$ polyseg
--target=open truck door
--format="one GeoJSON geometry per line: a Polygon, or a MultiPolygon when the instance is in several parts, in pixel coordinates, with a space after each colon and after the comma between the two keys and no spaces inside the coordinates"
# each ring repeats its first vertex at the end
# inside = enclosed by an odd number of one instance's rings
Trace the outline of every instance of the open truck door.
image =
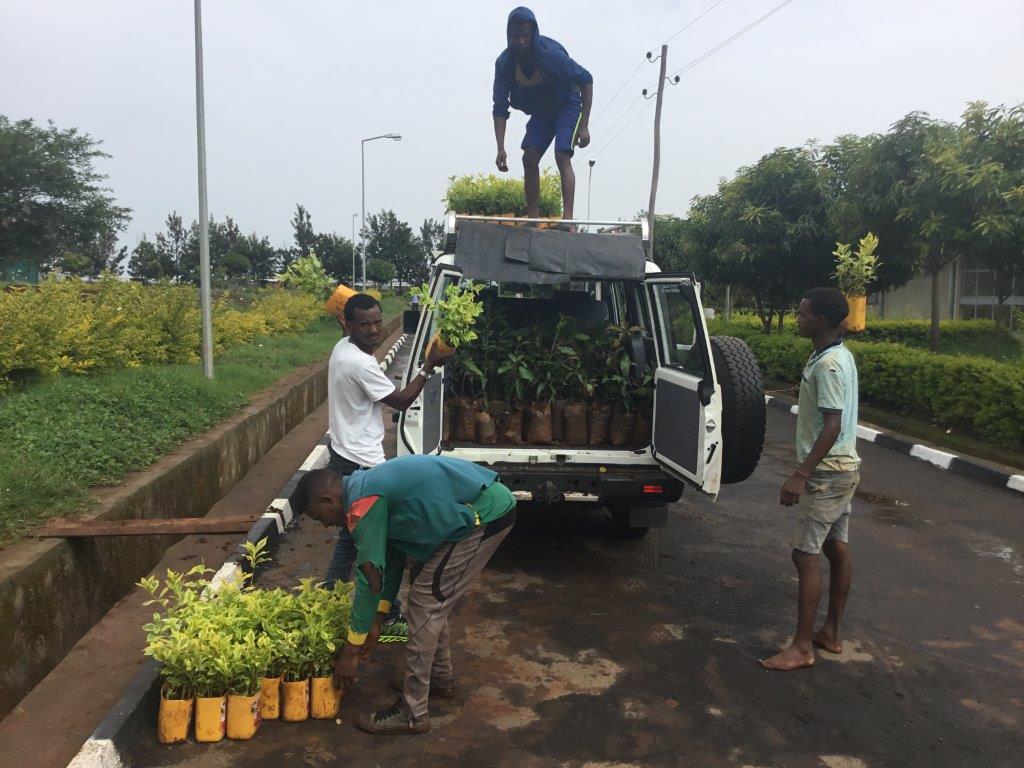
{"type": "MultiPolygon", "coordinates": [[[[400,448],[411,454],[431,454],[440,452],[443,429],[445,367],[441,366],[426,383],[416,403],[400,415],[398,426],[400,448]],[[418,423],[421,429],[406,429],[407,423],[410,427],[418,423]],[[418,441],[413,435],[419,436],[418,441]]],[[[422,363],[425,351],[437,328],[437,313],[423,308],[412,346],[412,355],[402,384],[406,387],[422,363]]],[[[453,270],[442,270],[436,274],[431,293],[432,299],[439,300],[449,285],[458,284],[462,277],[460,272],[453,270]]]]}
{"type": "Polygon", "coordinates": [[[691,276],[660,274],[645,279],[659,361],[655,376],[652,453],[664,470],[673,476],[689,481],[714,498],[719,492],[722,476],[722,394],[716,378],[712,352],[697,285],[691,276]]]}

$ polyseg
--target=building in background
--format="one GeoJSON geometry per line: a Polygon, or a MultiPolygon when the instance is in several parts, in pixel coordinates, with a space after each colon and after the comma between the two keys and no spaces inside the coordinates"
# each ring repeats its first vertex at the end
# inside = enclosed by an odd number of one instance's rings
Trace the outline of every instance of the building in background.
{"type": "MultiPolygon", "coordinates": [[[[984,268],[976,260],[958,259],[943,270],[939,277],[940,313],[942,319],[994,319],[998,302],[993,293],[994,276],[992,270],[984,268]]],[[[889,292],[872,294],[869,298],[869,316],[878,318],[929,319],[930,313],[931,279],[925,275],[919,275],[902,287],[889,292]]],[[[1007,306],[1017,309],[1015,330],[1021,330],[1020,312],[1024,307],[1024,285],[1016,284],[1014,294],[1005,302],[1007,306]]]]}

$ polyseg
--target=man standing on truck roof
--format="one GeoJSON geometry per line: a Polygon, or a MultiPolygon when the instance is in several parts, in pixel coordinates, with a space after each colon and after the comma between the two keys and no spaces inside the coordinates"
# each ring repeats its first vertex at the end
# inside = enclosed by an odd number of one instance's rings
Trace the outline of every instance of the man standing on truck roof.
{"type": "Polygon", "coordinates": [[[496,60],[493,90],[493,120],[498,152],[496,162],[499,171],[508,172],[505,135],[510,106],[530,115],[522,143],[527,217],[539,218],[540,160],[554,139],[555,157],[561,180],[564,219],[573,219],[575,179],[571,161],[575,146],[586,147],[590,144],[589,123],[593,93],[593,79],[590,73],[570,58],[564,47],[553,39],[540,35],[535,15],[528,8],[518,7],[510,13],[507,23],[507,47],[496,60]]]}
{"type": "Polygon", "coordinates": [[[839,626],[852,582],[852,561],[847,541],[852,499],[859,483],[860,459],[856,450],[858,409],[858,378],[855,360],[843,343],[840,326],[848,313],[847,300],[837,289],[819,287],[808,292],[800,303],[797,318],[799,334],[812,340],[814,350],[804,368],[800,387],[796,441],[798,466],[781,487],[780,504],[787,506],[799,505],[791,553],[799,578],[798,620],[796,633],[789,647],[761,663],[767,669],[786,671],[814,665],[814,644],[831,653],[842,653],[839,626]],[[823,550],[830,564],[829,610],[822,628],[813,632],[821,593],[820,556],[823,550]]]}
{"type": "MultiPolygon", "coordinates": [[[[348,334],[335,345],[328,366],[329,469],[342,476],[381,464],[385,461],[383,442],[385,431],[382,419],[383,404],[402,412],[415,401],[437,366],[443,362],[444,357],[433,348],[425,364],[400,393],[380,368],[372,353],[382,342],[382,311],[378,300],[367,294],[358,294],[345,301],[341,321],[348,334]]],[[[357,547],[347,529],[342,527],[324,580],[330,587],[336,580],[349,581],[357,547]]],[[[402,640],[407,634],[407,626],[399,612],[399,604],[396,600],[384,631],[391,640],[402,640]]]]}
{"type": "Polygon", "coordinates": [[[396,458],[365,471],[357,471],[344,479],[327,470],[307,472],[298,485],[293,499],[297,514],[305,513],[326,526],[339,525],[350,531],[356,545],[357,580],[347,639],[335,658],[334,682],[343,692],[352,689],[360,660],[368,658],[378,640],[385,617],[397,595],[407,557],[416,562],[410,575],[407,611],[409,630],[405,676],[391,685],[403,693],[389,708],[355,718],[356,727],[373,734],[392,735],[429,732],[428,696],[454,697],[455,681],[451,664],[449,613],[483,569],[515,522],[515,498],[493,471],[464,460],[433,455],[413,455],[396,458]]]}

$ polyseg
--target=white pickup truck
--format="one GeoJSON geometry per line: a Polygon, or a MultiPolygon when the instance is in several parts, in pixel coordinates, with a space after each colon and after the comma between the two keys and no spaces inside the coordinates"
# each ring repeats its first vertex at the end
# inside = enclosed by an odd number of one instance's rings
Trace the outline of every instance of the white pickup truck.
{"type": "MultiPolygon", "coordinates": [[[[701,297],[701,284],[693,274],[664,274],[648,257],[650,248],[646,222],[562,222],[575,228],[608,226],[600,233],[540,229],[509,224],[537,225],[539,220],[446,215],[446,248],[435,256],[429,285],[432,298],[440,298],[447,286],[469,279],[486,286],[481,295],[486,307],[532,323],[568,314],[582,322],[626,325],[637,329],[628,348],[633,375],[654,373],[652,440],[646,446],[483,445],[442,440],[446,377],[432,376],[417,402],[398,418],[398,454],[434,453],[461,458],[494,468],[519,498],[553,506],[574,501],[596,501],[605,505],[623,536],[638,536],[667,522],[666,504],[678,500],[687,484],[714,498],[723,483],[741,482],[753,472],[760,457],[765,433],[765,405],[763,385],[756,359],[744,341],[730,337],[709,337],[701,297]]],[[[405,384],[414,375],[437,326],[434,312],[407,312],[404,329],[413,336],[405,384]]]]}

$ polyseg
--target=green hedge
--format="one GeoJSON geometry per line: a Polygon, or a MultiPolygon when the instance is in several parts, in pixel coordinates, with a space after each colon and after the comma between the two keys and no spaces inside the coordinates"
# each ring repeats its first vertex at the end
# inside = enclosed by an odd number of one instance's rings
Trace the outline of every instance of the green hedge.
{"type": "MultiPolygon", "coordinates": [[[[938,355],[901,344],[858,341],[847,343],[857,362],[862,401],[905,415],[914,416],[1011,450],[1024,450],[1024,367],[978,357],[938,355]]],[[[745,322],[728,325],[716,322],[715,333],[740,336],[750,344],[766,377],[788,383],[797,383],[811,350],[810,341],[788,334],[765,336],[745,322]]],[[[957,321],[969,326],[984,321],[957,321]]]]}
{"type": "MultiPolygon", "coordinates": [[[[929,344],[930,324],[928,320],[885,319],[869,319],[865,331],[857,335],[857,341],[889,342],[921,346],[929,344]]],[[[1011,338],[1011,334],[990,320],[977,319],[973,320],[946,320],[940,322],[941,334],[945,342],[973,344],[993,339],[994,337],[1011,338]]],[[[727,324],[722,320],[716,319],[709,324],[713,327],[733,326],[760,332],[762,323],[756,315],[735,313],[727,324]]],[[[792,314],[786,317],[783,334],[794,334],[796,330],[796,320],[792,314]]]]}

